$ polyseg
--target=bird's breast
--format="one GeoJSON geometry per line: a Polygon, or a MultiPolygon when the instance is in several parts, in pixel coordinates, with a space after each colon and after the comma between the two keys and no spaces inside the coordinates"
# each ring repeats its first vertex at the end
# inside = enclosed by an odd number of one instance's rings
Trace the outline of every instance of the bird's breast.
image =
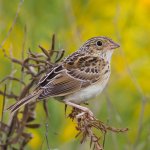
{"type": "Polygon", "coordinates": [[[84,102],[91,98],[95,97],[96,95],[100,94],[106,85],[108,81],[109,77],[108,75],[105,79],[97,82],[96,83],[85,88],[80,90],[80,91],[74,93],[67,96],[66,96],[64,100],[67,101],[69,101],[79,104],[84,102]]]}

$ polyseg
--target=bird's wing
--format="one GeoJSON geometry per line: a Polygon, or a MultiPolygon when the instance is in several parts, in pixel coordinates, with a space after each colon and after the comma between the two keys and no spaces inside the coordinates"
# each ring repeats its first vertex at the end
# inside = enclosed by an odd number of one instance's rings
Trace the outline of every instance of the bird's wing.
{"type": "Polygon", "coordinates": [[[61,64],[55,67],[40,80],[39,85],[40,89],[43,89],[43,91],[41,95],[40,94],[39,99],[45,98],[50,96],[53,97],[59,96],[63,96],[76,91],[80,89],[82,84],[83,83],[79,80],[77,80],[69,75],[67,72],[67,69],[62,65],[64,64],[61,64]]]}
{"type": "Polygon", "coordinates": [[[43,88],[43,91],[41,95],[39,97],[40,99],[45,98],[51,96],[51,97],[64,96],[73,93],[94,83],[99,80],[100,75],[102,71],[101,69],[104,61],[103,60],[98,58],[98,57],[87,56],[83,56],[81,57],[77,57],[74,60],[70,58],[65,60],[64,62],[59,65],[56,66],[40,80],[39,85],[42,90],[43,88]]]}

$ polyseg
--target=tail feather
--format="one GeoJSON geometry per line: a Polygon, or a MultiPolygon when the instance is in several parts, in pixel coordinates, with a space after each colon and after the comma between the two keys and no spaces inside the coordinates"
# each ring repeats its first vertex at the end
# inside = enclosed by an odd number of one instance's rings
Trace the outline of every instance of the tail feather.
{"type": "Polygon", "coordinates": [[[29,103],[30,102],[32,102],[36,100],[42,92],[42,90],[38,90],[40,91],[36,91],[32,94],[31,94],[24,98],[20,100],[14,104],[7,108],[7,110],[10,110],[12,114],[13,113],[16,112],[19,108],[29,103]]]}

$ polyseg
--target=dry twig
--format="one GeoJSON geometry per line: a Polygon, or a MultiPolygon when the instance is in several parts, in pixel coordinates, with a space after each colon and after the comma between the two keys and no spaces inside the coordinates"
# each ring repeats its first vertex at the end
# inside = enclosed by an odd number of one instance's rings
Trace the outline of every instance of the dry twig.
{"type": "Polygon", "coordinates": [[[101,121],[90,115],[86,113],[81,111],[81,110],[75,108],[74,107],[72,111],[69,115],[69,118],[76,121],[77,125],[76,127],[77,131],[79,131],[76,137],[81,136],[81,144],[87,140],[88,138],[90,141],[90,147],[94,146],[93,147],[94,150],[103,150],[104,148],[105,136],[108,131],[117,132],[115,133],[124,132],[128,130],[128,128],[124,128],[120,129],[108,126],[109,125],[106,125],[101,121]],[[99,131],[103,134],[104,134],[103,144],[100,143],[100,139],[102,139],[96,135],[93,130],[93,129],[97,129],[99,131]]]}
{"type": "MultiPolygon", "coordinates": [[[[22,56],[23,60],[20,60],[7,55],[4,49],[3,48],[4,56],[7,58],[13,63],[19,64],[22,75],[21,74],[21,78],[22,79],[11,76],[6,76],[2,81],[1,79],[0,84],[9,80],[16,82],[16,81],[23,87],[21,91],[17,93],[18,95],[14,94],[14,93],[11,89],[11,92],[7,94],[6,87],[4,91],[0,91],[0,94],[4,96],[4,100],[3,105],[4,103],[6,98],[10,99],[11,98],[15,98],[13,99],[19,100],[27,95],[34,85],[39,79],[44,72],[52,67],[54,63],[50,61],[52,56],[56,51],[54,51],[54,47],[55,37],[53,34],[52,41],[52,45],[50,50],[43,49],[40,45],[40,48],[42,52],[41,54],[37,54],[32,52],[29,50],[29,55],[28,57],[24,59],[23,50],[22,52],[22,56]],[[25,78],[24,74],[31,77],[31,81],[27,84],[25,84],[24,79],[25,78]]],[[[32,139],[32,135],[31,134],[26,132],[25,129],[28,128],[39,128],[41,124],[33,123],[31,122],[35,120],[35,111],[36,103],[34,102],[35,103],[30,103],[30,105],[26,105],[23,109],[23,111],[17,111],[14,115],[10,122],[11,123],[4,123],[2,119],[0,122],[0,136],[2,137],[0,141],[0,149],[5,150],[12,148],[10,149],[24,149],[24,148],[28,142],[32,139]],[[22,113],[22,117],[21,119],[17,118],[19,113],[22,113]],[[16,148],[16,145],[18,145],[19,148],[16,148]]],[[[46,105],[46,101],[44,101],[44,109],[47,116],[48,116],[48,111],[46,105]]],[[[25,41],[23,41],[23,48],[24,50],[24,45],[25,41]]],[[[56,58],[59,59],[60,61],[60,58],[56,58]]]]}

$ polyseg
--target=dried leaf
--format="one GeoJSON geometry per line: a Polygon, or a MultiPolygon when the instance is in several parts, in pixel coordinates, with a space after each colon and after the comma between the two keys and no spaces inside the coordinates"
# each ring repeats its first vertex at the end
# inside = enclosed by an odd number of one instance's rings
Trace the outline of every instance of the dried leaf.
{"type": "Polygon", "coordinates": [[[40,126],[40,124],[26,124],[26,127],[29,128],[39,128],[40,126]]]}
{"type": "Polygon", "coordinates": [[[41,46],[39,44],[39,47],[45,55],[49,58],[49,54],[47,50],[41,46]]]}

